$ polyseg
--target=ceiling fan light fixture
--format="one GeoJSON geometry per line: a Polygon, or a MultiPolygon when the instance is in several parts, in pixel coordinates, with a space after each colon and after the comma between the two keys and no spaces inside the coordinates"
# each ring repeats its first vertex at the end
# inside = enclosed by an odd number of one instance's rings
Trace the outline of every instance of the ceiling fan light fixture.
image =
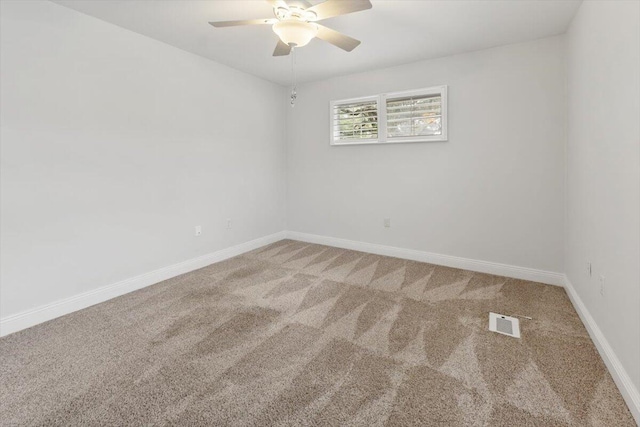
{"type": "Polygon", "coordinates": [[[301,47],[306,45],[317,35],[318,31],[317,25],[307,22],[295,19],[289,19],[287,20],[283,20],[278,22],[273,25],[273,31],[278,35],[282,42],[292,47],[301,47]]]}

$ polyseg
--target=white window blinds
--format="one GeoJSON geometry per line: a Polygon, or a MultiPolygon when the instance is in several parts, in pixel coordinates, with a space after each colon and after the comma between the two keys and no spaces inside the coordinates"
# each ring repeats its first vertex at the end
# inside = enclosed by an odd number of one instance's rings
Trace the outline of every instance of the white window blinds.
{"type": "Polygon", "coordinates": [[[441,94],[435,95],[414,96],[409,97],[386,99],[387,137],[391,139],[399,137],[430,136],[442,134],[442,111],[441,94]]]}
{"type": "Polygon", "coordinates": [[[330,102],[331,145],[338,145],[442,141],[447,141],[447,86],[442,86],[399,92],[381,94],[373,96],[330,102]]]}
{"type": "Polygon", "coordinates": [[[334,143],[361,142],[370,142],[378,140],[378,102],[377,97],[372,99],[371,98],[344,102],[337,102],[332,104],[332,139],[334,143]]]}

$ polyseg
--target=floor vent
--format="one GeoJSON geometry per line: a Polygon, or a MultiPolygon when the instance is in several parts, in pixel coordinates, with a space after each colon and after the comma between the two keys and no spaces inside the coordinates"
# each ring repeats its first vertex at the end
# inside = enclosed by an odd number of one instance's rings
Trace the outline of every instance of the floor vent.
{"type": "Polygon", "coordinates": [[[489,320],[489,330],[495,332],[505,335],[517,338],[520,338],[519,319],[491,312],[490,311],[489,320]]]}

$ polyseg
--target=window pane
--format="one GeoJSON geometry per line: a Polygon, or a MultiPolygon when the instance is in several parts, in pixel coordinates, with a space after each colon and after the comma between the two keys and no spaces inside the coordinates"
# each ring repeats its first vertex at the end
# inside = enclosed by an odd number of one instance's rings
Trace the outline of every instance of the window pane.
{"type": "Polygon", "coordinates": [[[378,138],[378,128],[377,105],[377,101],[367,101],[369,102],[335,105],[333,113],[333,124],[334,140],[338,141],[353,140],[366,140],[378,138]]]}
{"type": "Polygon", "coordinates": [[[404,98],[388,99],[386,104],[387,118],[387,134],[388,138],[399,137],[424,136],[438,135],[442,135],[441,116],[441,95],[429,95],[427,96],[410,97],[404,98]]]}

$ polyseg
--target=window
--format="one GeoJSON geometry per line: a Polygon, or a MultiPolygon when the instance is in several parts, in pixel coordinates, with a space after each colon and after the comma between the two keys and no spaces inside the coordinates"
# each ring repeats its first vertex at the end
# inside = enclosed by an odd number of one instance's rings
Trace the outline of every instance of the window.
{"type": "Polygon", "coordinates": [[[377,142],[379,134],[378,129],[378,97],[369,97],[365,98],[354,99],[337,103],[332,103],[331,113],[332,117],[332,141],[342,143],[370,143],[377,142]]]}
{"type": "Polygon", "coordinates": [[[443,108],[445,104],[442,87],[435,90],[431,89],[411,92],[391,94],[385,96],[387,142],[396,142],[425,141],[432,140],[439,141],[446,140],[446,132],[443,127],[443,108]],[[445,131],[445,138],[442,137],[445,131]]]}
{"type": "Polygon", "coordinates": [[[441,86],[430,88],[403,92],[399,92],[354,99],[331,102],[331,145],[340,145],[440,141],[447,141],[447,86],[441,86]]]}

